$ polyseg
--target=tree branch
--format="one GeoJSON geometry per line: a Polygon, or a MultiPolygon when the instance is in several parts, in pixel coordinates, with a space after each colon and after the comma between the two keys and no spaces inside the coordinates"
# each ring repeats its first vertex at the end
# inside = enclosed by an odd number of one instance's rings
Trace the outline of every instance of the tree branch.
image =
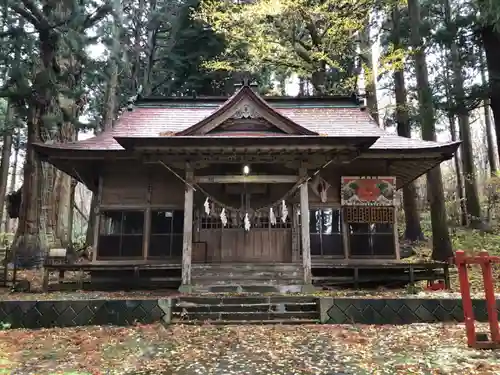
{"type": "Polygon", "coordinates": [[[83,24],[83,29],[87,29],[93,26],[108,15],[113,10],[112,5],[108,3],[103,5],[96,9],[96,11],[91,14],[87,15],[87,16],[83,24]]]}
{"type": "Polygon", "coordinates": [[[22,7],[18,5],[11,5],[11,9],[17,13],[24,18],[33,25],[35,29],[39,31],[43,31],[44,29],[41,22],[29,11],[23,7],[22,7]]]}
{"type": "Polygon", "coordinates": [[[50,27],[49,23],[47,19],[40,9],[31,1],[33,0],[22,0],[22,2],[25,8],[29,10],[33,15],[40,23],[44,28],[48,28],[50,27]]]}

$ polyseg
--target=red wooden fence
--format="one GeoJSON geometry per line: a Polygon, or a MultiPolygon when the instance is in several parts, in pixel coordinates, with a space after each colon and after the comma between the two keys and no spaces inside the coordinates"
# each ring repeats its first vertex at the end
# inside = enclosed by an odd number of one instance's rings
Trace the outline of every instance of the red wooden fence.
{"type": "Polygon", "coordinates": [[[500,257],[496,256],[491,256],[485,251],[481,251],[478,255],[472,256],[467,256],[464,251],[460,250],[456,252],[455,259],[459,274],[459,278],[463,307],[468,346],[475,348],[500,348],[500,334],[493,279],[492,266],[493,263],[500,263],[500,257]],[[479,265],[482,270],[487,312],[490,329],[490,341],[486,338],[476,335],[475,321],[468,277],[468,265],[472,264],[479,265]]]}

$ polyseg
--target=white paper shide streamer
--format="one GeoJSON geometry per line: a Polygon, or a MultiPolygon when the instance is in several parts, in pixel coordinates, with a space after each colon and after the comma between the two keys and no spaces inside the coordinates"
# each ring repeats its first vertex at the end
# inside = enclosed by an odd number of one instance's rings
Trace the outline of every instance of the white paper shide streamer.
{"type": "Polygon", "coordinates": [[[269,213],[269,218],[271,225],[275,226],[277,222],[276,217],[276,216],[272,207],[271,206],[269,213]]]}
{"type": "Polygon", "coordinates": [[[286,223],[286,220],[288,216],[288,210],[284,199],[282,202],[282,212],[281,219],[283,223],[286,223]]]}
{"type": "Polygon", "coordinates": [[[204,203],[204,206],[205,212],[208,216],[210,213],[210,203],[208,198],[207,197],[204,203]]]}
{"type": "Polygon", "coordinates": [[[228,222],[227,216],[226,215],[225,208],[222,208],[222,210],[220,216],[221,221],[224,227],[226,227],[228,222]]]}
{"type": "Polygon", "coordinates": [[[244,219],[244,229],[247,231],[249,231],[251,227],[251,226],[248,213],[246,213],[244,219]]]}

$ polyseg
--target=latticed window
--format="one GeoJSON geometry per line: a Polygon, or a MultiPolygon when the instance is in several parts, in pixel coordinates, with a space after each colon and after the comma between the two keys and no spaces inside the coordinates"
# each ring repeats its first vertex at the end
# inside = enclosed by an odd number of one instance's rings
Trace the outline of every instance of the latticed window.
{"type": "MultiPolygon", "coordinates": [[[[200,225],[200,229],[244,229],[244,214],[234,212],[226,211],[227,225],[224,227],[221,220],[220,211],[215,214],[208,215],[203,212],[198,214],[198,218],[200,225]]],[[[258,229],[256,228],[262,229],[266,228],[273,229],[291,228],[291,213],[290,211],[284,223],[278,213],[276,213],[276,222],[273,226],[270,219],[269,210],[264,210],[249,216],[251,228],[258,229]]]]}
{"type": "Polygon", "coordinates": [[[345,219],[348,224],[349,242],[349,252],[351,257],[393,257],[395,254],[394,225],[395,211],[394,207],[385,207],[379,206],[359,207],[343,207],[344,215],[345,219]]]}
{"type": "Polygon", "coordinates": [[[379,206],[351,206],[347,207],[344,207],[344,215],[346,222],[351,223],[385,223],[394,224],[394,215],[395,211],[393,207],[379,206]]]}
{"type": "Polygon", "coordinates": [[[343,257],[344,255],[342,243],[342,233],[341,210],[332,208],[319,208],[310,210],[309,219],[310,243],[311,251],[311,255],[315,255],[336,256],[343,257]]]}
{"type": "Polygon", "coordinates": [[[120,257],[129,258],[142,257],[144,226],[144,211],[126,211],[108,210],[101,213],[97,253],[97,258],[120,257]]]}
{"type": "Polygon", "coordinates": [[[151,228],[148,255],[150,257],[182,257],[183,236],[184,214],[184,210],[153,210],[151,213],[151,228]]]}

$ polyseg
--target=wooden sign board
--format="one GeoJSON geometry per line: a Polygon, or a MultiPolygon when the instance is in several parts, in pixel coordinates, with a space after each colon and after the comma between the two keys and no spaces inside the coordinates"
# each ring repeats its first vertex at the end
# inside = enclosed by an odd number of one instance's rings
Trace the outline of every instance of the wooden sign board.
{"type": "Polygon", "coordinates": [[[344,206],[396,206],[396,177],[384,176],[341,176],[341,204],[344,206]]]}

